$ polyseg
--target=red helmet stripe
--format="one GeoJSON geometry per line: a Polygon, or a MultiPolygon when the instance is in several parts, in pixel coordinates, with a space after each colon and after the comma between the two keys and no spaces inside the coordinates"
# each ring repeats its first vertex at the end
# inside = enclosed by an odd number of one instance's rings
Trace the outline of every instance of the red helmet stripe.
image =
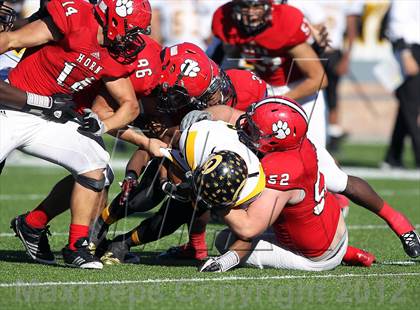
{"type": "Polygon", "coordinates": [[[280,103],[288,106],[292,108],[301,114],[301,115],[305,120],[307,124],[308,122],[308,118],[305,112],[301,107],[301,106],[285,98],[275,97],[269,97],[255,104],[254,109],[253,107],[254,110],[263,105],[269,103],[280,103]]]}

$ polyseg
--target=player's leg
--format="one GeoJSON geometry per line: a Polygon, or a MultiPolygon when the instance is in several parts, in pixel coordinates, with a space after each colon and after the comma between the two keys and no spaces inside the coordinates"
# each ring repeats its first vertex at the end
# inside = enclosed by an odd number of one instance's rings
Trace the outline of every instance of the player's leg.
{"type": "Polygon", "coordinates": [[[383,200],[369,184],[369,183],[362,179],[354,176],[349,176],[339,168],[332,157],[325,148],[316,146],[318,159],[320,170],[324,175],[327,189],[333,192],[343,194],[353,202],[376,214],[384,220],[400,239],[403,245],[405,252],[411,257],[416,257],[420,255],[420,243],[419,236],[414,227],[406,217],[401,213],[392,208],[387,202],[383,200]]]}
{"type": "Polygon", "coordinates": [[[6,160],[4,158],[4,160],[0,162],[0,176],[2,173],[3,169],[5,165],[6,160]]]}
{"type": "Polygon", "coordinates": [[[414,258],[420,256],[420,238],[414,227],[404,214],[394,209],[376,193],[372,187],[363,179],[353,176],[349,176],[347,185],[343,194],[347,196],[350,200],[374,213],[383,219],[400,239],[400,240],[407,255],[414,258]]]}
{"type": "Polygon", "coordinates": [[[41,123],[39,117],[26,113],[10,110],[0,109],[0,163],[3,163],[11,152],[16,149],[23,145],[34,132],[36,133],[38,125],[41,123]]]}
{"type": "Polygon", "coordinates": [[[109,155],[99,143],[89,138],[82,135],[77,132],[77,124],[69,122],[65,124],[61,124],[49,122],[45,122],[37,134],[32,137],[31,141],[20,148],[24,152],[60,165],[71,171],[74,176],[76,181],[74,184],[70,200],[71,216],[71,221],[68,247],[63,248],[63,255],[66,263],[70,265],[85,268],[101,268],[102,264],[86,250],[87,241],[90,221],[95,212],[100,199],[105,182],[103,172],[109,159],[109,155]]]}
{"type": "Polygon", "coordinates": [[[189,239],[187,243],[179,246],[174,246],[163,252],[157,257],[160,259],[172,260],[181,259],[186,259],[193,260],[193,259],[201,261],[208,257],[208,253],[206,239],[206,227],[210,220],[210,212],[205,212],[199,216],[193,217],[192,223],[188,223],[189,233],[189,239]]]}
{"type": "MultiPolygon", "coordinates": [[[[32,136],[38,134],[40,128],[45,121],[34,115],[17,111],[7,110],[0,110],[0,162],[4,162],[7,156],[15,149],[19,148],[30,140],[32,136]]],[[[27,227],[21,223],[24,217],[13,219],[11,225],[16,234],[23,242],[27,251],[31,258],[44,263],[55,263],[54,256],[49,248],[47,236],[48,230],[44,227],[39,229],[27,227]],[[22,226],[21,229],[16,226],[22,226]],[[28,237],[26,242],[25,236],[28,237]]]]}
{"type": "Polygon", "coordinates": [[[159,179],[157,175],[159,171],[160,161],[161,160],[155,159],[148,163],[138,185],[131,191],[126,204],[120,206],[120,199],[121,193],[116,196],[112,201],[109,206],[105,207],[100,215],[97,219],[92,228],[90,239],[90,246],[91,250],[96,250],[105,239],[110,225],[111,225],[121,219],[136,212],[145,212],[155,207],[164,199],[165,195],[160,186],[159,179]]]}
{"type": "Polygon", "coordinates": [[[318,91],[318,93],[311,96],[297,101],[300,103],[308,116],[309,122],[307,136],[314,144],[319,145],[326,147],[327,130],[326,111],[326,107],[324,98],[324,94],[322,91],[318,91]]]}
{"type": "MultiPolygon", "coordinates": [[[[346,252],[348,240],[347,231],[334,248],[325,257],[318,261],[311,260],[302,256],[296,254],[278,245],[278,244],[273,233],[266,233],[253,240],[252,248],[252,252],[242,261],[242,265],[256,267],[262,269],[269,268],[310,271],[324,271],[336,268],[341,262],[346,252]]],[[[219,252],[223,254],[236,239],[235,235],[227,228],[218,234],[215,245],[219,252]]]]}
{"type": "Polygon", "coordinates": [[[154,215],[141,222],[139,226],[127,233],[114,238],[107,251],[102,258],[102,261],[106,264],[116,264],[124,262],[124,257],[129,251],[131,247],[146,244],[157,240],[173,233],[182,225],[191,222],[194,217],[201,215],[203,211],[196,211],[192,208],[191,203],[180,202],[169,198],[154,215]]]}

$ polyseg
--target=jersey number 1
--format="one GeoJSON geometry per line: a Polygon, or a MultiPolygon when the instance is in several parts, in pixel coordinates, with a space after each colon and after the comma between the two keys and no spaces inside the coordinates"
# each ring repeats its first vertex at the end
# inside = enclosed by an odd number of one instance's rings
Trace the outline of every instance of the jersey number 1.
{"type": "MultiPolygon", "coordinates": [[[[77,65],[71,62],[65,62],[65,65],[63,69],[57,78],[57,82],[60,86],[65,87],[64,81],[76,66],[77,65]]],[[[96,80],[95,79],[94,77],[88,77],[80,81],[76,82],[71,85],[71,90],[75,92],[80,91],[86,87],[92,84],[92,82],[96,80]]]]}
{"type": "Polygon", "coordinates": [[[323,212],[325,204],[325,193],[326,189],[325,188],[325,184],[323,176],[322,177],[318,169],[317,176],[317,180],[314,186],[314,199],[317,204],[314,208],[313,213],[318,216],[319,215],[323,212]]]}

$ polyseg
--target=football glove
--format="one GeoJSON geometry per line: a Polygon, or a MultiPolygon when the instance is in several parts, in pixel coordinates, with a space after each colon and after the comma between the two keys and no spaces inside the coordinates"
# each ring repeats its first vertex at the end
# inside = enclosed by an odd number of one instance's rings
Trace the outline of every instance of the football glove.
{"type": "Polygon", "coordinates": [[[163,192],[171,198],[182,202],[186,202],[190,201],[191,185],[189,182],[183,182],[177,185],[176,185],[170,181],[166,180],[161,181],[161,185],[163,192]]]}
{"type": "Polygon", "coordinates": [[[73,101],[73,99],[70,95],[64,94],[55,94],[50,97],[51,105],[51,109],[43,109],[42,114],[49,120],[60,123],[65,123],[70,120],[75,118],[79,118],[81,117],[74,109],[76,105],[73,101]]]}
{"type": "Polygon", "coordinates": [[[85,135],[93,135],[99,137],[103,135],[107,130],[105,124],[99,119],[98,115],[91,110],[89,109],[83,109],[84,113],[82,117],[81,124],[78,128],[78,132],[85,135]]]}
{"type": "Polygon", "coordinates": [[[134,171],[130,170],[131,171],[128,171],[121,185],[121,193],[119,201],[119,206],[124,206],[128,203],[128,199],[131,192],[138,184],[138,177],[136,173],[134,171]]]}
{"type": "Polygon", "coordinates": [[[41,116],[48,120],[60,123],[65,123],[70,120],[76,118],[80,119],[81,116],[74,110],[75,104],[71,96],[66,94],[55,94],[51,96],[44,96],[31,93],[27,91],[27,100],[26,104],[23,108],[23,110],[35,115],[41,116]]]}
{"type": "Polygon", "coordinates": [[[212,119],[212,115],[210,113],[205,111],[193,110],[185,115],[180,124],[180,130],[182,131],[187,129],[193,124],[196,122],[203,120],[210,120],[212,119]]]}
{"type": "Polygon", "coordinates": [[[236,266],[240,263],[240,259],[238,255],[235,251],[229,251],[224,254],[220,256],[216,257],[209,258],[205,263],[198,268],[199,273],[200,272],[224,272],[229,270],[236,266]]]}

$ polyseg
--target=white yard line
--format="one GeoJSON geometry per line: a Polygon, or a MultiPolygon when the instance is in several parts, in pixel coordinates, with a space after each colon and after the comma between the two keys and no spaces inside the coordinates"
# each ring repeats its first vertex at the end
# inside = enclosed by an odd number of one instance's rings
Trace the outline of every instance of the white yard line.
{"type": "MultiPolygon", "coordinates": [[[[385,229],[390,228],[386,225],[347,225],[348,230],[368,230],[385,229]]],[[[3,237],[14,237],[15,235],[14,233],[8,232],[0,232],[0,238],[3,237]]],[[[51,232],[52,236],[67,236],[69,232],[51,232]]],[[[174,234],[186,234],[187,230],[182,228],[175,231],[174,234]]],[[[208,234],[209,233],[213,233],[221,230],[225,228],[223,227],[219,229],[207,229],[208,234]]],[[[126,233],[126,231],[115,231],[115,235],[126,233]]],[[[415,228],[418,229],[420,228],[420,224],[414,224],[415,228]]],[[[109,234],[114,234],[114,232],[109,230],[109,234]]]]}
{"type": "Polygon", "coordinates": [[[246,276],[216,277],[208,278],[201,277],[197,278],[184,278],[172,279],[168,278],[156,279],[134,280],[110,281],[79,281],[57,282],[26,282],[4,283],[0,283],[0,288],[17,287],[32,287],[55,286],[102,285],[115,285],[138,284],[170,283],[181,283],[204,282],[244,281],[261,280],[282,280],[305,279],[323,279],[346,278],[385,277],[415,277],[420,276],[420,273],[376,273],[372,274],[334,274],[312,275],[295,275],[273,276],[250,277],[246,276]]]}

